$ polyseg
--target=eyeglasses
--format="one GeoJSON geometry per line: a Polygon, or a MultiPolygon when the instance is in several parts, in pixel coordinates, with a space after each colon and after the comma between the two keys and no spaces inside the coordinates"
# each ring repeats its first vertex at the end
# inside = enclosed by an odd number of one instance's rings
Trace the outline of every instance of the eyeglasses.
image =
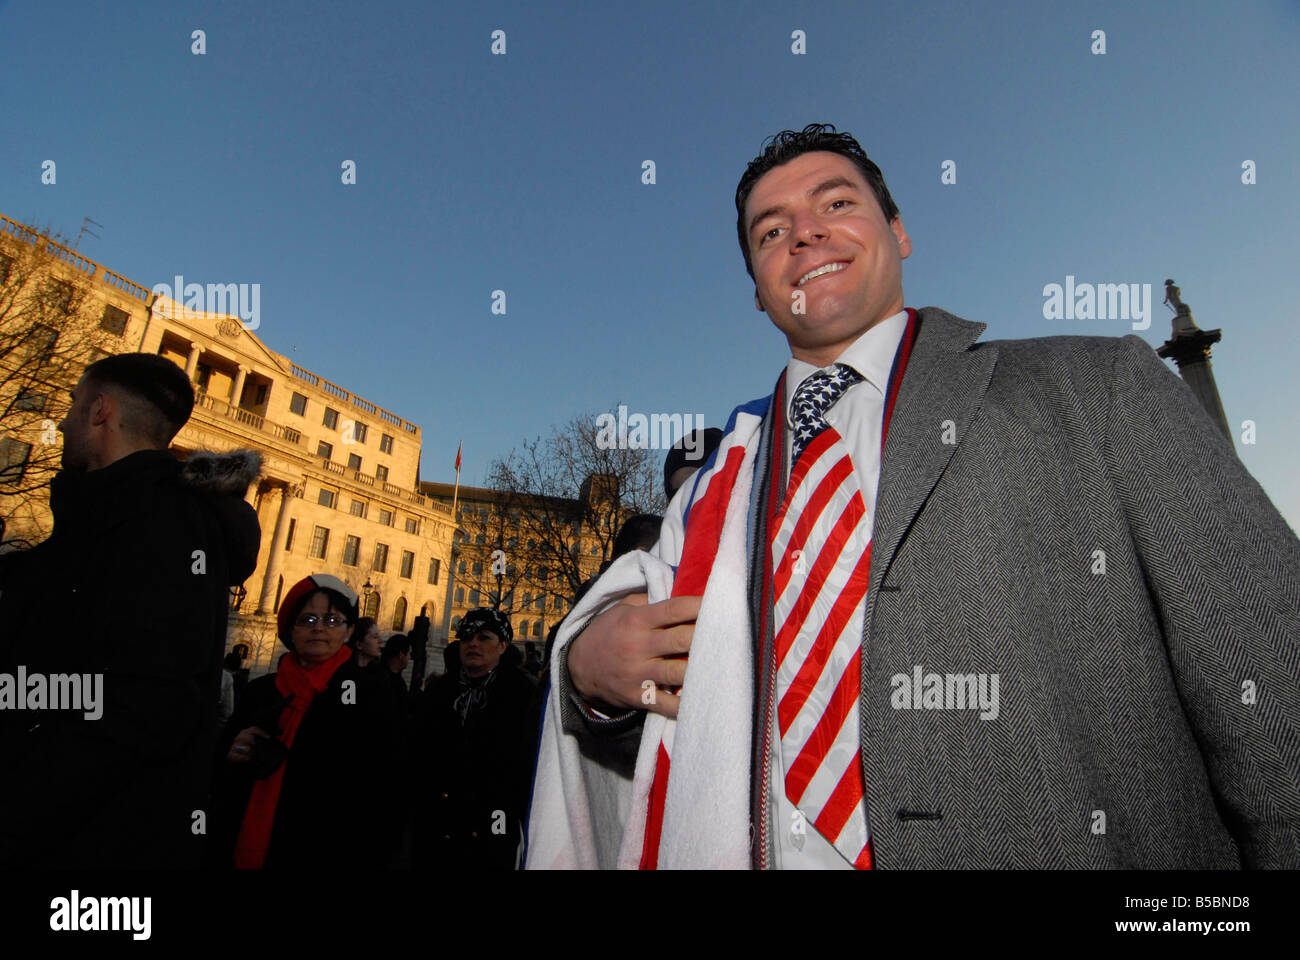
{"type": "Polygon", "coordinates": [[[309,628],[315,626],[318,622],[322,622],[326,627],[335,628],[346,624],[346,618],[338,615],[332,614],[323,617],[313,614],[305,614],[298,617],[295,622],[295,625],[309,628]]]}

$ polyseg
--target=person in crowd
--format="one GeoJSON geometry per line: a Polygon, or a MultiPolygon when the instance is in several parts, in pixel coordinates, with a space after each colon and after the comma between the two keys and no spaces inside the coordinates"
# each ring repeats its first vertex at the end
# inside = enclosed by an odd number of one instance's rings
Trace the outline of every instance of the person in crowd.
{"type": "Polygon", "coordinates": [[[389,682],[394,699],[404,719],[408,717],[410,699],[403,675],[412,658],[410,637],[403,634],[393,634],[386,641],[381,657],[384,673],[389,682]]]}
{"type": "Polygon", "coordinates": [[[467,612],[457,629],[461,671],[441,677],[421,700],[415,722],[416,798],[414,828],[414,866],[426,869],[510,870],[515,866],[521,833],[521,820],[526,793],[525,765],[532,766],[526,755],[526,714],[534,683],[523,671],[501,662],[514,634],[508,617],[493,608],[478,608],[467,612]]]}
{"type": "Polygon", "coordinates": [[[384,673],[360,667],[345,640],[357,619],[356,594],[336,577],[315,573],[291,587],[277,614],[278,635],[289,649],[275,673],[250,682],[242,708],[227,726],[223,772],[215,804],[214,865],[239,869],[374,868],[386,866],[397,841],[397,828],[381,816],[367,835],[341,828],[355,812],[395,809],[401,796],[398,786],[400,720],[384,673]]]}
{"type": "Polygon", "coordinates": [[[535,678],[539,676],[541,671],[542,661],[538,653],[535,641],[528,641],[524,644],[525,650],[523,669],[535,678]]]}
{"type": "Polygon", "coordinates": [[[0,673],[78,677],[82,709],[0,709],[0,866],[85,867],[184,867],[198,864],[205,836],[194,830],[194,811],[205,808],[215,735],[231,588],[242,583],[255,569],[261,533],[255,512],[243,498],[262,467],[255,451],[173,453],[168,447],[191,415],[195,394],[186,373],[166,358],[150,354],[120,354],[91,363],[71,393],[71,406],[62,422],[62,468],[50,485],[53,535],[31,550],[7,554],[0,568],[0,673]]]}
{"type": "Polygon", "coordinates": [[[216,719],[218,730],[224,729],[225,725],[234,714],[236,707],[235,675],[241,665],[241,660],[237,654],[231,652],[226,655],[223,661],[223,668],[221,674],[221,682],[216,719]]]}
{"type": "Polygon", "coordinates": [[[353,649],[357,659],[358,666],[363,668],[380,661],[384,642],[375,620],[369,617],[361,617],[358,621],[349,638],[348,645],[353,649]]]}
{"type": "Polygon", "coordinates": [[[678,489],[700,469],[708,458],[717,450],[723,438],[723,431],[715,426],[701,430],[693,431],[682,438],[670,449],[664,463],[664,488],[667,499],[671,501],[678,489]]]}

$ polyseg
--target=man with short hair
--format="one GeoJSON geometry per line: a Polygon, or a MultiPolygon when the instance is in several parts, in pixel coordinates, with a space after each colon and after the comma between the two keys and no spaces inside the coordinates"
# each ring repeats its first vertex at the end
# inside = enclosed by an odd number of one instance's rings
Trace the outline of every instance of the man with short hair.
{"type": "Polygon", "coordinates": [[[260,470],[260,456],[249,450],[220,455],[199,451],[180,462],[167,447],[191,414],[195,395],[187,377],[175,364],[157,355],[124,353],[91,364],[72,393],[73,404],[59,428],[64,435],[63,468],[52,480],[50,502],[55,527],[49,539],[26,553],[10,555],[0,571],[0,674],[38,676],[102,677],[102,697],[96,711],[68,709],[0,709],[0,769],[5,770],[5,789],[0,792],[0,866],[161,867],[196,865],[201,851],[231,585],[240,584],[256,566],[260,530],[254,510],[242,498],[260,470]]]}
{"type": "Polygon", "coordinates": [[[913,247],[879,169],[848,134],[817,124],[779,134],[748,167],[736,191],[738,237],[758,306],[786,336],[791,354],[770,396],[736,408],[718,450],[669,509],[654,554],[632,553],[614,564],[564,623],[557,644],[529,827],[529,867],[982,868],[1223,868],[1300,866],[1300,543],[1194,397],[1140,338],[1058,337],[976,343],[984,328],[934,308],[905,309],[900,269],[913,247]]]}

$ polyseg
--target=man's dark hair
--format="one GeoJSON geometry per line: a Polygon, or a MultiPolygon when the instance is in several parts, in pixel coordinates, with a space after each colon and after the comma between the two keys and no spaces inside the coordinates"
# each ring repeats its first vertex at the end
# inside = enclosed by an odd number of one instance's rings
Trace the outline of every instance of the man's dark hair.
{"type": "Polygon", "coordinates": [[[85,382],[94,389],[113,388],[125,401],[122,405],[121,417],[123,429],[157,449],[166,449],[171,441],[189,419],[195,402],[194,390],[186,373],[173,362],[159,355],[143,353],[129,353],[106,357],[90,365],[85,372],[85,382]]]}
{"type": "Polygon", "coordinates": [[[392,660],[405,653],[409,652],[412,646],[410,638],[403,634],[394,634],[388,638],[383,649],[381,659],[387,662],[392,660]]]}
{"type": "Polygon", "coordinates": [[[614,540],[611,552],[611,560],[637,549],[650,550],[658,540],[663,517],[657,515],[642,514],[631,517],[623,523],[614,540]]]}
{"type": "Polygon", "coordinates": [[[880,169],[867,155],[855,138],[846,133],[839,133],[833,124],[814,123],[806,126],[802,131],[784,130],[770,138],[760,155],[750,162],[737,187],[736,198],[738,236],[747,271],[752,279],[753,275],[745,219],[745,205],[755,183],[767,172],[807,152],[822,151],[837,153],[851,160],[859,169],[875,195],[887,223],[899,215],[899,211],[890,194],[880,169]]]}

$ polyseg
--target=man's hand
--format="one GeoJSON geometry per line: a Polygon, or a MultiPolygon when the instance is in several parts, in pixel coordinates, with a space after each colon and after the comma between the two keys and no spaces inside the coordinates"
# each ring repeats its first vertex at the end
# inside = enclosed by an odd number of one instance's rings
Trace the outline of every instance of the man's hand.
{"type": "Polygon", "coordinates": [[[618,710],[644,709],[670,717],[678,715],[679,696],[664,689],[681,687],[701,598],[697,596],[675,597],[650,605],[644,593],[633,594],[593,619],[569,647],[568,666],[574,685],[584,700],[598,709],[605,704],[618,710]],[[649,698],[643,697],[645,689],[653,692],[649,698]],[[649,680],[654,688],[643,686],[649,680]]]}

